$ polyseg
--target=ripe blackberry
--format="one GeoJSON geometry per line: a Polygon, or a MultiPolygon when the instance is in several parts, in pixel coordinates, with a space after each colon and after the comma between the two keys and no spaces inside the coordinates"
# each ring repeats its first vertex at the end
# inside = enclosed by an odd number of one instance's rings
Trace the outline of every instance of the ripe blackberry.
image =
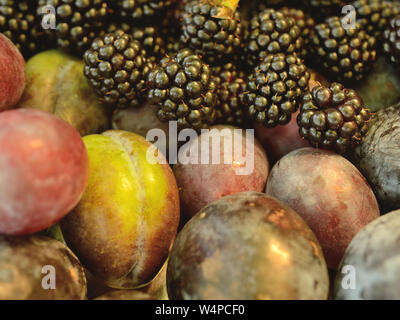
{"type": "MultiPolygon", "coordinates": [[[[112,13],[108,5],[108,0],[39,0],[39,7],[38,12],[42,12],[45,5],[50,5],[56,9],[56,31],[57,43],[59,47],[80,55],[87,49],[95,38],[100,34],[112,13]]],[[[54,30],[49,30],[48,33],[52,34],[54,30]]]]}
{"type": "Polygon", "coordinates": [[[345,82],[362,79],[367,72],[371,69],[376,59],[376,39],[368,34],[357,24],[355,29],[347,28],[343,28],[340,17],[332,17],[327,19],[323,23],[316,25],[315,30],[311,38],[311,50],[315,58],[317,66],[323,69],[336,81],[345,82]]]}
{"type": "Polygon", "coordinates": [[[303,43],[300,29],[293,18],[287,16],[282,12],[271,9],[267,9],[252,18],[245,33],[245,42],[244,47],[246,63],[250,66],[254,67],[261,63],[268,54],[285,53],[289,54],[295,52],[300,53],[303,47],[303,43]]]}
{"type": "Polygon", "coordinates": [[[310,46],[312,30],[315,28],[315,20],[310,16],[306,14],[303,10],[300,9],[285,7],[278,9],[287,16],[292,17],[295,21],[301,32],[302,42],[303,40],[303,46],[301,52],[300,50],[300,55],[302,58],[306,57],[310,49],[310,46]]]}
{"type": "Polygon", "coordinates": [[[188,46],[210,63],[214,63],[226,57],[234,55],[240,48],[242,41],[242,29],[240,21],[239,12],[235,12],[233,18],[220,18],[216,17],[224,7],[223,6],[197,0],[193,0],[186,4],[182,14],[182,31],[181,42],[188,46]]]}
{"type": "Polygon", "coordinates": [[[237,125],[242,127],[246,125],[246,107],[243,100],[246,89],[246,76],[244,72],[237,69],[237,67],[232,63],[226,63],[225,65],[212,67],[211,70],[217,86],[217,92],[219,100],[217,111],[217,123],[237,125]]]}
{"type": "Polygon", "coordinates": [[[152,66],[147,60],[145,51],[141,46],[139,42],[121,30],[117,30],[102,37],[96,38],[91,45],[91,48],[84,53],[84,63],[85,61],[84,73],[102,99],[110,106],[119,108],[134,107],[139,106],[146,93],[145,77],[152,66]]]}
{"type": "Polygon", "coordinates": [[[27,0],[0,0],[0,32],[10,39],[26,58],[40,51],[46,45],[50,48],[50,44],[46,41],[46,37],[41,26],[40,18],[36,16],[37,4],[35,1],[27,0]]]}
{"type": "Polygon", "coordinates": [[[383,46],[383,50],[387,57],[394,65],[399,66],[400,64],[400,14],[392,19],[389,25],[384,32],[384,38],[385,40],[383,46]]]}
{"type": "Polygon", "coordinates": [[[378,39],[382,39],[384,30],[389,26],[391,19],[400,14],[400,7],[399,3],[381,0],[357,0],[351,3],[355,7],[357,15],[357,21],[363,29],[373,36],[378,39]]]}
{"type": "Polygon", "coordinates": [[[314,147],[334,150],[338,153],[343,154],[355,147],[368,132],[370,115],[369,111],[365,108],[362,100],[354,90],[347,89],[338,83],[332,83],[329,88],[318,84],[308,93],[303,98],[303,102],[297,120],[300,136],[304,139],[309,141],[314,147]]]}
{"type": "Polygon", "coordinates": [[[146,20],[154,22],[154,20],[160,16],[173,4],[174,0],[113,0],[113,7],[116,13],[121,17],[127,20],[127,21],[132,20],[146,20]]]}
{"type": "Polygon", "coordinates": [[[248,113],[251,119],[261,122],[268,127],[273,127],[277,125],[286,125],[291,119],[291,115],[297,111],[300,101],[308,86],[310,75],[302,61],[295,53],[287,55],[283,54],[269,54],[259,66],[255,68],[254,72],[249,76],[247,86],[247,91],[244,96],[245,102],[248,107],[248,113]]]}
{"type": "Polygon", "coordinates": [[[159,30],[157,26],[133,26],[128,23],[124,22],[120,23],[112,23],[107,26],[107,33],[111,33],[116,31],[119,29],[132,36],[133,39],[139,41],[142,47],[146,50],[147,58],[153,62],[157,62],[165,55],[166,51],[166,47],[163,38],[159,34],[159,30]]]}
{"type": "Polygon", "coordinates": [[[191,50],[186,48],[181,50],[175,55],[171,57],[167,56],[160,61],[159,65],[150,71],[147,80],[149,91],[148,95],[150,102],[159,105],[159,109],[157,114],[161,121],[177,121],[179,129],[188,128],[192,128],[199,130],[215,123],[216,117],[216,113],[215,109],[217,102],[216,85],[212,78],[211,71],[208,65],[203,62],[200,56],[196,55],[191,50]]]}

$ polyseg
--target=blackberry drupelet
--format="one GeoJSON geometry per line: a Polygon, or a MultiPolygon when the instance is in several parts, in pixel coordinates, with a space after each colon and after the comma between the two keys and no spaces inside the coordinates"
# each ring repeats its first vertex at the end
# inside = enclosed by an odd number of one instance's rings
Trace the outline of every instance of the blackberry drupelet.
{"type": "Polygon", "coordinates": [[[355,29],[347,29],[343,28],[340,17],[332,17],[327,19],[323,23],[316,25],[315,30],[311,38],[311,50],[316,62],[316,68],[322,68],[332,78],[336,81],[345,82],[362,79],[367,72],[371,69],[376,59],[376,39],[368,34],[357,24],[355,29]]]}
{"type": "MultiPolygon", "coordinates": [[[[38,12],[42,12],[44,6],[48,5],[53,6],[56,10],[56,34],[58,46],[80,56],[89,47],[93,40],[101,34],[101,30],[104,30],[104,25],[107,24],[112,12],[108,5],[108,0],[39,0],[39,7],[38,12]]],[[[54,33],[54,29],[47,32],[50,34],[54,33]]]]}
{"type": "Polygon", "coordinates": [[[146,94],[146,87],[145,78],[152,66],[146,57],[146,53],[138,41],[133,39],[130,35],[125,33],[121,29],[102,37],[96,38],[93,42],[90,49],[85,52],[84,57],[85,62],[84,73],[98,93],[103,101],[112,107],[120,108],[133,107],[139,106],[146,94]]]}
{"type": "Polygon", "coordinates": [[[246,117],[246,107],[243,100],[246,89],[246,76],[244,72],[237,69],[237,67],[232,63],[226,63],[225,65],[212,67],[211,70],[217,86],[217,92],[219,100],[217,111],[217,122],[223,124],[239,125],[241,128],[247,124],[246,117]]]}
{"type": "Polygon", "coordinates": [[[26,58],[36,53],[45,47],[46,44],[50,49],[51,43],[45,41],[46,37],[42,28],[40,18],[36,15],[37,7],[37,2],[29,0],[0,0],[0,32],[10,39],[26,58]]]}
{"type": "Polygon", "coordinates": [[[385,29],[389,26],[391,19],[400,14],[400,4],[393,2],[381,0],[357,0],[351,3],[355,7],[357,15],[357,21],[363,29],[373,36],[379,40],[383,39],[383,33],[385,29]]]}
{"type": "Polygon", "coordinates": [[[329,88],[318,84],[308,93],[303,98],[303,102],[297,120],[300,135],[303,139],[307,140],[315,147],[319,147],[333,150],[342,155],[359,144],[368,131],[370,115],[369,111],[365,108],[362,100],[354,90],[347,89],[342,85],[338,83],[332,83],[329,88]]]}
{"type": "Polygon", "coordinates": [[[156,19],[163,14],[173,4],[174,0],[113,0],[112,5],[116,13],[120,16],[128,21],[134,20],[139,21],[144,21],[144,20],[152,22],[154,24],[154,19],[156,19]]]}
{"type": "Polygon", "coordinates": [[[251,119],[262,123],[268,127],[287,124],[291,119],[291,115],[297,111],[303,94],[307,91],[310,75],[302,61],[295,53],[287,55],[283,54],[269,54],[259,66],[255,68],[254,72],[249,76],[247,86],[247,92],[245,93],[244,100],[248,108],[248,114],[251,119]]]}
{"type": "Polygon", "coordinates": [[[385,54],[389,61],[393,63],[397,68],[400,64],[400,14],[392,19],[389,25],[384,32],[384,38],[385,40],[383,45],[383,49],[385,54]]]}
{"type": "Polygon", "coordinates": [[[235,12],[233,18],[220,18],[216,17],[224,7],[223,6],[197,0],[193,0],[186,4],[182,14],[182,31],[181,42],[192,49],[198,54],[202,56],[207,62],[212,63],[222,60],[227,57],[232,56],[239,50],[242,43],[242,25],[241,27],[239,12],[235,12]]]}
{"type": "Polygon", "coordinates": [[[245,33],[244,56],[245,61],[250,67],[254,67],[261,63],[268,54],[285,53],[290,54],[294,52],[299,53],[302,51],[303,43],[300,29],[293,18],[287,16],[282,12],[271,9],[266,9],[251,19],[245,33]]]}
{"type": "Polygon", "coordinates": [[[175,55],[171,57],[167,56],[161,60],[158,66],[151,70],[148,76],[147,83],[149,90],[148,96],[151,103],[157,104],[159,108],[157,115],[161,121],[177,121],[178,129],[191,128],[199,130],[215,123],[216,117],[216,112],[215,108],[217,104],[216,85],[212,77],[211,71],[208,65],[203,62],[200,56],[194,54],[192,50],[186,48],[181,50],[175,55]]]}

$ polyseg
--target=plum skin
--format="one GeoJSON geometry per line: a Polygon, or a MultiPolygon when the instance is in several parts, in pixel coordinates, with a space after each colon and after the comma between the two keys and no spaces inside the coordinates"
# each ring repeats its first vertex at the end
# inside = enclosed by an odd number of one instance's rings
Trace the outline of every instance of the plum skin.
{"type": "Polygon", "coordinates": [[[366,225],[380,215],[378,204],[373,192],[366,180],[357,169],[346,159],[336,154],[327,151],[310,148],[303,148],[292,152],[281,159],[272,169],[267,184],[266,193],[277,198],[295,210],[308,223],[321,243],[329,268],[336,269],[341,260],[348,245],[356,234],[366,225]]]}
{"type": "MultiPolygon", "coordinates": [[[[173,168],[174,172],[179,188],[182,213],[186,218],[191,218],[204,206],[224,196],[236,193],[248,191],[256,191],[261,192],[264,190],[269,171],[269,163],[265,152],[257,140],[254,140],[254,155],[250,155],[254,160],[254,169],[250,174],[242,175],[238,175],[234,161],[230,164],[224,164],[224,157],[223,138],[220,138],[220,159],[221,163],[217,164],[209,163],[211,164],[184,164],[178,163],[173,168]]],[[[216,131],[229,130],[233,134],[234,127],[221,125],[212,127],[210,131],[199,136],[193,143],[200,145],[203,139],[209,139],[214,136],[216,131]]],[[[245,150],[246,143],[250,143],[243,132],[243,150],[245,150]]],[[[210,150],[209,148],[210,160],[215,151],[210,140],[210,150]]],[[[200,157],[203,150],[200,150],[199,155],[200,157]]]]}
{"type": "Polygon", "coordinates": [[[0,105],[0,112],[15,107],[22,95],[26,84],[25,66],[25,62],[23,57],[19,51],[9,39],[0,33],[0,105]]]}
{"type": "Polygon", "coordinates": [[[0,234],[17,235],[30,234],[44,229],[59,221],[78,203],[85,188],[88,177],[88,156],[82,140],[78,132],[64,121],[48,113],[32,109],[17,109],[4,112],[0,114],[0,234]]]}

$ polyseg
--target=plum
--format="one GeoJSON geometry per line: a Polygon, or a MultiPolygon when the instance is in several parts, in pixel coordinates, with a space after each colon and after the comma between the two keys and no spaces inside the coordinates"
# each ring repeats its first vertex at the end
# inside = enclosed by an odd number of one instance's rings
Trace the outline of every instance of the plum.
{"type": "Polygon", "coordinates": [[[316,237],[300,216],[290,208],[279,201],[265,194],[256,192],[244,192],[224,197],[210,204],[198,212],[184,227],[177,237],[170,255],[167,271],[167,288],[170,299],[220,300],[253,299],[261,300],[268,299],[327,299],[329,288],[328,272],[321,248],[316,237]]]}
{"type": "Polygon", "coordinates": [[[78,132],[66,122],[46,112],[32,109],[16,109],[0,112],[0,234],[18,235],[33,233],[45,229],[61,219],[77,204],[85,188],[88,177],[88,159],[86,149],[78,132]]]}
{"type": "Polygon", "coordinates": [[[50,50],[38,54],[28,60],[26,65],[27,85],[24,93],[18,106],[21,108],[32,108],[46,111],[55,115],[69,123],[83,136],[90,134],[99,133],[109,129],[110,125],[111,110],[99,101],[98,97],[88,81],[83,74],[84,63],[81,60],[57,50],[50,50]]]}
{"type": "Polygon", "coordinates": [[[230,126],[215,126],[181,147],[179,151],[180,154],[186,154],[191,157],[191,149],[198,148],[199,159],[194,159],[186,162],[180,161],[173,168],[180,192],[180,196],[182,211],[186,218],[190,218],[199,210],[206,205],[226,195],[246,191],[258,191],[260,192],[264,190],[269,170],[269,164],[265,152],[255,139],[253,134],[248,135],[243,131],[238,131],[235,134],[235,128],[230,126]],[[246,152],[242,160],[234,156],[234,152],[242,148],[242,155],[246,152]],[[202,143],[209,141],[209,147],[202,147],[202,143]],[[200,162],[205,155],[208,161],[200,162]],[[245,169],[239,173],[239,169],[245,169]],[[225,137],[230,141],[226,142],[225,137]],[[219,157],[219,159],[213,157],[219,157]]]}
{"type": "Polygon", "coordinates": [[[374,299],[384,300],[391,299],[400,299],[400,249],[399,245],[400,231],[400,209],[380,217],[369,224],[359,232],[351,242],[346,251],[337,274],[334,285],[334,299],[361,299],[365,300],[374,299]]]}
{"type": "Polygon", "coordinates": [[[267,184],[266,193],[277,198],[295,210],[306,222],[314,232],[322,246],[329,268],[336,269],[348,245],[357,232],[380,215],[378,204],[374,195],[366,180],[357,169],[346,159],[332,152],[310,148],[303,148],[292,152],[281,159],[272,169],[267,184]]]}
{"type": "Polygon", "coordinates": [[[369,132],[355,151],[353,155],[352,160],[368,180],[375,193],[383,213],[398,209],[400,208],[400,104],[380,110],[372,117],[369,132]]]}
{"type": "Polygon", "coordinates": [[[141,136],[126,131],[110,130],[102,134],[85,136],[83,140],[88,151],[90,168],[88,185],[79,203],[74,209],[60,224],[65,240],[89,271],[108,286],[118,289],[132,289],[145,285],[157,275],[167,258],[178,228],[180,214],[179,207],[178,189],[171,169],[160,152],[156,155],[151,152],[153,146],[141,136]]]}
{"type": "Polygon", "coordinates": [[[0,300],[20,300],[31,299],[35,300],[74,299],[86,299],[86,281],[83,268],[77,258],[68,247],[56,240],[42,236],[34,235],[32,236],[15,237],[9,236],[0,236],[0,300]],[[53,284],[55,288],[49,287],[53,284]]]}
{"type": "Polygon", "coordinates": [[[352,88],[354,88],[363,100],[367,108],[373,112],[374,112],[392,105],[399,101],[400,97],[400,78],[398,70],[393,66],[382,56],[377,58],[377,60],[368,76],[360,81],[354,82],[352,88]]]}
{"type": "Polygon", "coordinates": [[[0,112],[12,108],[16,106],[22,95],[26,84],[25,67],[25,60],[19,51],[7,37],[0,33],[0,112]]]}
{"type": "Polygon", "coordinates": [[[299,132],[299,128],[296,119],[298,112],[296,112],[292,117],[291,121],[285,126],[279,126],[272,128],[268,128],[261,124],[256,122],[254,123],[256,136],[264,148],[267,152],[270,161],[274,163],[285,155],[294,150],[309,146],[310,146],[308,142],[300,137],[299,132]]]}

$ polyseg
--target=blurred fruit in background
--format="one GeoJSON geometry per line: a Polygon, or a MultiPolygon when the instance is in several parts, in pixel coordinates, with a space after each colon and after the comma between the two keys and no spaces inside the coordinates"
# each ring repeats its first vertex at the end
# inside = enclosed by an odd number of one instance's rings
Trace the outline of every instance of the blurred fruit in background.
{"type": "Polygon", "coordinates": [[[0,300],[55,300],[86,299],[86,280],[83,268],[77,258],[68,247],[56,240],[46,237],[34,235],[32,236],[22,237],[0,236],[0,300]],[[56,286],[51,289],[46,286],[56,286]],[[43,268],[47,266],[51,267],[49,269],[43,268]],[[52,283],[51,277],[53,277],[54,282],[52,283]]]}

